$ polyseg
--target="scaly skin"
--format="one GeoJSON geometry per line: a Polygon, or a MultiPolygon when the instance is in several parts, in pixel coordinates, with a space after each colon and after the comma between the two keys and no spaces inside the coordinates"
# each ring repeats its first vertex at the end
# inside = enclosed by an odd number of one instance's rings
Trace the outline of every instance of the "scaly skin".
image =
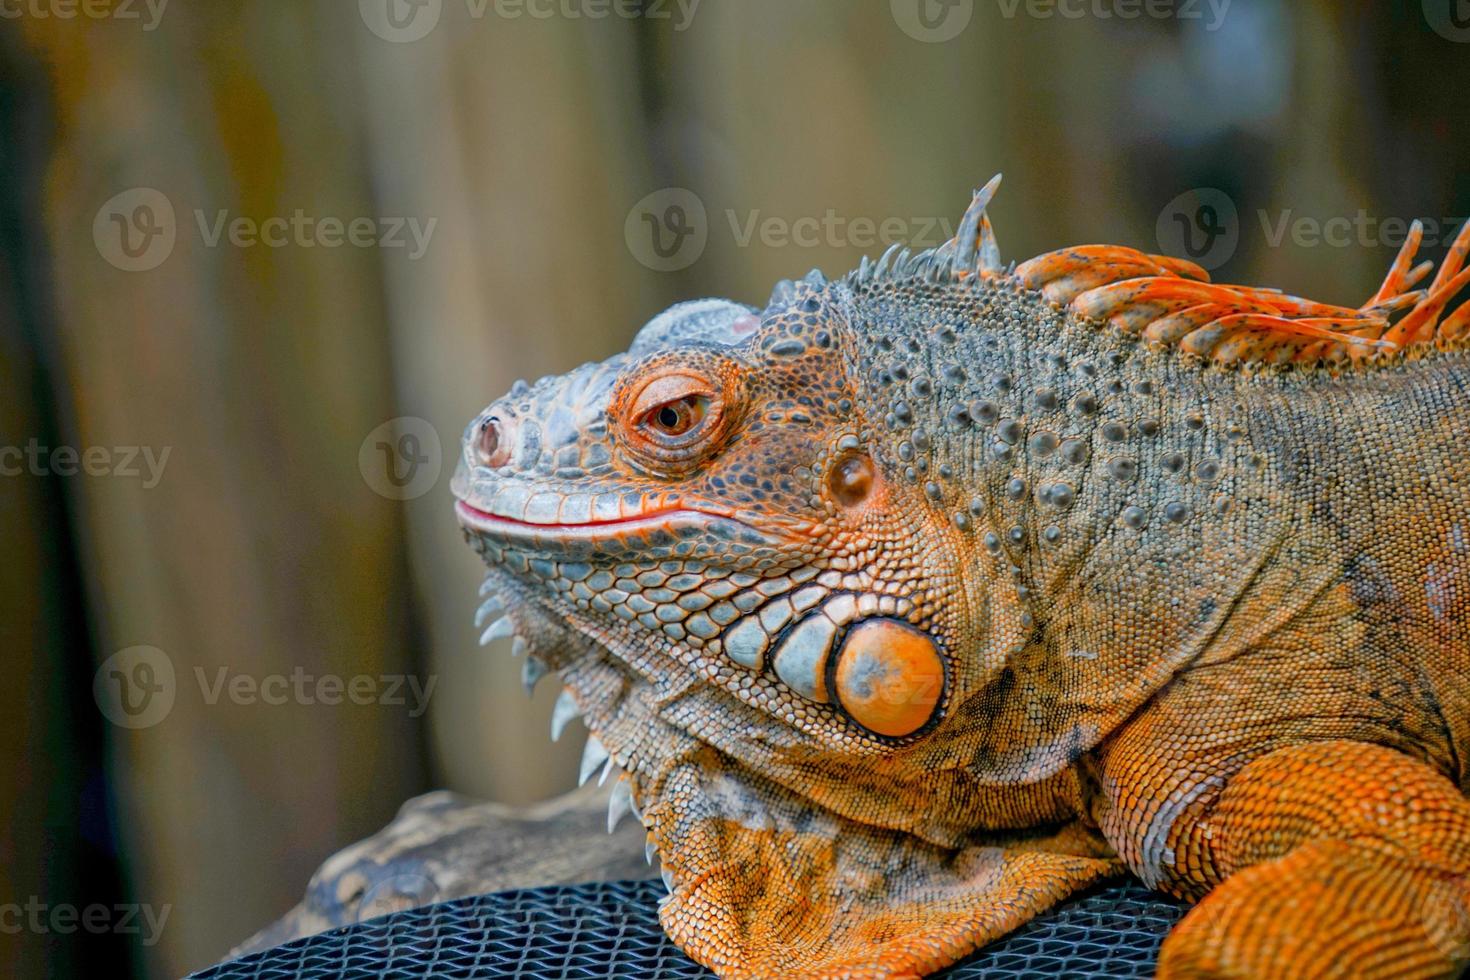
{"type": "Polygon", "coordinates": [[[675,942],[723,976],[915,977],[946,966],[1080,889],[1124,870],[1197,904],[1163,945],[1160,976],[1448,975],[1461,967],[1469,938],[1470,807],[1464,795],[1470,710],[1470,367],[1461,340],[1468,314],[1441,315],[1463,284],[1464,241],[1424,292],[1410,246],[1363,310],[1329,307],[1270,292],[1209,284],[1190,264],[1113,247],[1071,248],[1004,270],[984,210],[994,182],[976,197],[956,239],[937,252],[868,264],[842,280],[783,283],[762,313],[717,300],[677,306],[643,329],[629,353],[512,391],[471,423],[455,487],[461,523],[489,566],[487,613],[508,611],[486,636],[516,635],[530,682],[555,669],[566,686],[556,725],[580,712],[592,731],[585,770],[607,758],[625,771],[614,808],[634,807],[660,854],[671,890],[660,917],[675,942]]]}

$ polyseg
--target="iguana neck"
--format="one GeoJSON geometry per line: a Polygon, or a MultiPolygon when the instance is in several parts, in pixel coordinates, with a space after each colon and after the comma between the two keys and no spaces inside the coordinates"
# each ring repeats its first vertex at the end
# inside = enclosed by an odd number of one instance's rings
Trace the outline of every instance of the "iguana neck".
{"type": "Polygon", "coordinates": [[[1288,595],[1262,622],[1285,622],[1332,572],[1331,541],[1290,531],[1301,524],[1311,499],[1290,487],[1294,461],[1306,442],[1330,440],[1328,413],[1314,430],[1298,419],[1355,385],[1363,392],[1385,386],[1377,374],[1336,382],[1323,373],[1255,376],[1194,363],[1174,351],[1154,351],[1106,326],[1086,323],[1003,279],[982,285],[880,284],[856,288],[849,312],[862,347],[864,413],[874,432],[875,456],[893,480],[911,487],[950,535],[972,648],[963,652],[986,670],[992,695],[970,700],[975,724],[993,734],[981,747],[974,769],[999,782],[1026,782],[1053,774],[1102,740],[1177,672],[1203,656],[1222,656],[1223,625],[1254,595],[1288,595]],[[1292,575],[1297,588],[1283,588],[1280,577],[1292,575]]]}

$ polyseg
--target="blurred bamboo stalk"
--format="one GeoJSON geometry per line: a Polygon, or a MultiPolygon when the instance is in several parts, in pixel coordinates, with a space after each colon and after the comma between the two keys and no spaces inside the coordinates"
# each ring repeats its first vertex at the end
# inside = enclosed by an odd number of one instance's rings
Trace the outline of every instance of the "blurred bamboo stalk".
{"type": "MultiPolygon", "coordinates": [[[[89,898],[116,899],[105,862],[107,843],[89,838],[87,825],[103,804],[93,759],[98,725],[74,692],[90,672],[84,625],[76,614],[75,569],[65,533],[67,518],[57,476],[37,472],[15,450],[58,443],[42,335],[50,309],[37,215],[30,206],[38,190],[44,150],[38,139],[46,130],[46,82],[40,66],[11,34],[0,38],[0,88],[7,96],[0,104],[0,227],[0,447],[0,528],[4,529],[5,555],[0,564],[0,652],[7,682],[0,686],[0,881],[0,901],[22,903],[45,895],[45,901],[83,903],[89,898]],[[81,882],[86,879],[103,894],[83,896],[81,882]]],[[[78,974],[84,961],[79,949],[55,936],[32,935],[8,929],[0,937],[0,977],[78,974]]],[[[101,942],[114,959],[127,955],[121,943],[101,942]]]]}
{"type": "Polygon", "coordinates": [[[298,696],[281,705],[208,693],[223,671],[252,678],[417,674],[409,624],[410,593],[397,504],[373,493],[358,470],[358,446],[392,410],[377,254],[361,248],[234,248],[225,239],[212,246],[203,228],[220,211],[257,221],[294,214],[372,216],[356,103],[353,55],[338,4],[175,6],[155,32],[113,20],[30,20],[29,35],[52,68],[58,127],[44,206],[56,275],[60,352],[79,446],[139,446],[170,455],[155,486],[116,475],[70,481],[103,657],[139,643],[162,649],[173,665],[176,695],[170,714],[152,728],[113,731],[121,826],[136,901],[172,910],[154,956],[160,976],[202,967],[295,900],[303,877],[330,851],[386,822],[403,798],[427,785],[415,722],[402,707],[331,706],[298,696]],[[173,209],[177,242],[158,268],[130,273],[109,265],[93,222],[109,198],[137,186],[157,190],[173,209]]]}
{"type": "Polygon", "coordinates": [[[546,734],[558,685],[547,679],[528,704],[507,640],[481,651],[472,622],[483,567],[461,538],[445,488],[463,426],[519,377],[555,373],[623,349],[638,325],[664,303],[655,274],[632,261],[623,242],[623,202],[643,194],[634,177],[650,168],[639,139],[643,127],[636,91],[636,22],[496,17],[494,6],[477,18],[468,6],[445,4],[439,24],[418,42],[394,43],[357,31],[367,148],[378,205],[384,212],[437,218],[433,250],[421,261],[383,266],[397,398],[403,412],[433,422],[446,450],[444,484],[407,505],[409,553],[423,603],[432,667],[442,682],[431,720],[435,753],[444,784],[473,795],[523,804],[570,788],[582,740],[572,735],[553,745],[546,734]]]}

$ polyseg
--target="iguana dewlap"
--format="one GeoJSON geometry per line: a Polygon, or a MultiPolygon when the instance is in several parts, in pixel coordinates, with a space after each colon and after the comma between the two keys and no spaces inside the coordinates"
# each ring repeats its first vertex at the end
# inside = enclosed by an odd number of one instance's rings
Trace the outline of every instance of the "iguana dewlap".
{"type": "Polygon", "coordinates": [[[613,764],[625,773],[613,804],[644,821],[671,889],[660,916],[673,940],[724,977],[915,976],[941,969],[1089,884],[1124,871],[1197,904],[1163,945],[1161,976],[1434,975],[1455,972],[1470,942],[1470,805],[1461,791],[1470,776],[1470,312],[1445,307],[1469,280],[1464,233],[1430,283],[1428,263],[1412,268],[1418,227],[1380,290],[1357,310],[1319,304],[1271,290],[1212,284],[1193,264],[1120,247],[1086,245],[1004,268],[984,209],[996,182],[977,194],[956,238],[936,251],[891,253],[839,279],[782,283],[762,312],[717,300],[677,305],[642,329],[628,353],[511,391],[470,424],[455,485],[460,523],[489,566],[488,637],[515,634],[529,684],[554,669],[566,686],[555,725],[580,712],[591,731],[583,775],[613,764]]]}

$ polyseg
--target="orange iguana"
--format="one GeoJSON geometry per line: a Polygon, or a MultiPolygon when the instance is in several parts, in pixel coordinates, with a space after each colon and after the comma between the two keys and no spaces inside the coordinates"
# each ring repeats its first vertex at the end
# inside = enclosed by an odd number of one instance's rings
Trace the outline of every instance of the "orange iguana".
{"type": "Polygon", "coordinates": [[[1160,976],[1439,975],[1457,971],[1470,943],[1470,743],[1470,310],[1446,305],[1470,280],[1463,232],[1429,285],[1417,225],[1380,289],[1359,309],[1330,306],[1271,290],[1214,284],[1192,263],[1114,246],[1079,246],[1004,267],[985,211],[996,180],[976,195],[955,239],[935,251],[891,253],[840,278],[781,283],[761,312],[719,299],[677,305],[643,328],[626,354],[512,390],[469,425],[455,488],[459,521],[489,566],[486,638],[515,635],[530,683],[554,669],[565,685],[554,727],[580,713],[591,730],[583,771],[621,767],[613,817],[630,808],[646,826],[671,888],[660,921],[687,953],[725,977],[909,977],[941,969],[1089,884],[1124,871],[1197,904],[1162,945],[1160,976]]]}

